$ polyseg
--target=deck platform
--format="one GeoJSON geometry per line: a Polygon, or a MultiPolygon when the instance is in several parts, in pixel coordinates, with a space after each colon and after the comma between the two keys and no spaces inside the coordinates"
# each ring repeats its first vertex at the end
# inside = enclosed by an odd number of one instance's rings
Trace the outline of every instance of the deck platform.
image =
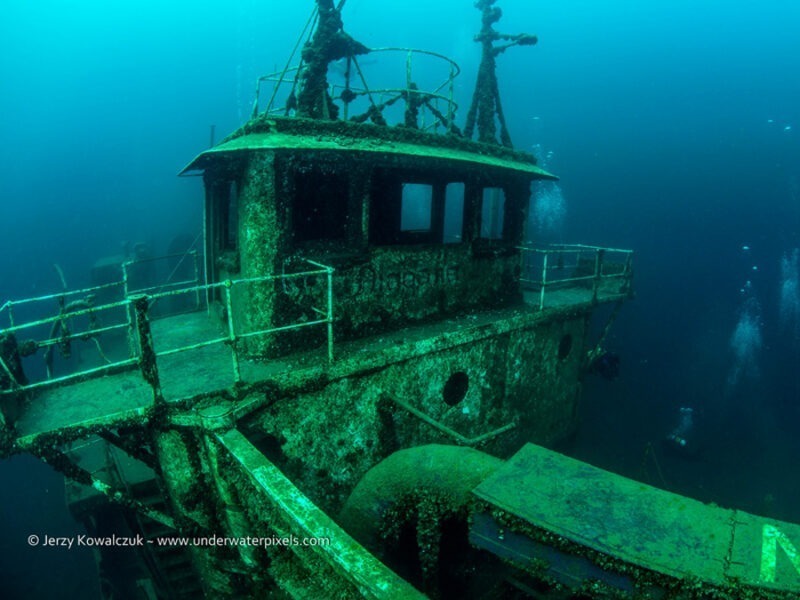
{"type": "MultiPolygon", "coordinates": [[[[623,563],[628,567],[625,577],[631,576],[630,566],[676,580],[692,578],[719,589],[742,584],[786,594],[772,597],[796,598],[800,591],[800,526],[706,504],[617,475],[532,444],[527,444],[503,466],[474,490],[476,496],[546,535],[554,535],[590,552],[594,564],[598,563],[595,552],[608,558],[609,571],[623,563]]],[[[473,542],[522,562],[531,560],[526,551],[539,552],[539,548],[513,536],[487,535],[490,530],[486,523],[479,521],[480,530],[473,528],[473,542]]],[[[564,572],[555,574],[561,579],[577,581],[576,571],[587,569],[571,558],[560,555],[554,563],[564,572]]],[[[619,574],[609,574],[607,579],[620,583],[619,574]]],[[[605,574],[594,572],[594,577],[606,578],[605,574]]]]}
{"type": "MultiPolygon", "coordinates": [[[[512,308],[479,312],[335,345],[336,360],[330,365],[322,347],[266,361],[239,359],[240,389],[277,378],[288,383],[309,376],[309,371],[325,372],[330,377],[343,376],[357,368],[365,368],[404,359],[424,351],[431,351],[430,340],[435,337],[440,347],[500,332],[504,329],[553,318],[565,311],[587,310],[592,304],[592,295],[584,290],[570,294],[567,290],[548,291],[548,308],[538,310],[538,298],[526,297],[526,303],[512,308]]],[[[144,416],[153,402],[153,392],[136,367],[128,370],[32,391],[30,401],[15,427],[22,446],[26,446],[38,436],[62,429],[101,425],[112,427],[144,416]]],[[[157,357],[162,396],[166,402],[181,402],[226,391],[233,393],[235,381],[232,346],[227,341],[157,357]]],[[[156,353],[160,354],[202,342],[226,337],[226,326],[216,315],[201,311],[154,319],[150,324],[156,353]]],[[[597,303],[621,300],[625,297],[615,289],[598,295],[597,303]]]]}
{"type": "MultiPolygon", "coordinates": [[[[593,304],[596,293],[591,285],[555,285],[546,289],[542,309],[555,309],[573,306],[578,307],[593,304]]],[[[625,280],[617,279],[605,279],[600,282],[597,287],[596,303],[600,304],[623,300],[631,296],[625,280]]],[[[541,290],[530,285],[523,292],[526,303],[538,308],[542,305],[541,290]]]]}

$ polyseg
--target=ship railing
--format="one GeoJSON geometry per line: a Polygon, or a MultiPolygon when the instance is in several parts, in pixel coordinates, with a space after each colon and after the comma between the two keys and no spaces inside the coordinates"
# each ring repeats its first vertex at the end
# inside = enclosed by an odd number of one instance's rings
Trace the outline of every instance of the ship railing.
{"type": "MultiPolygon", "coordinates": [[[[328,362],[332,362],[334,357],[333,339],[333,323],[334,319],[333,304],[333,268],[308,259],[302,259],[315,269],[299,272],[277,274],[244,279],[226,280],[221,282],[196,286],[189,288],[164,292],[150,296],[144,295],[138,297],[138,309],[134,307],[139,334],[138,339],[141,351],[140,365],[144,376],[149,381],[149,374],[156,368],[158,358],[221,344],[228,344],[231,350],[231,362],[234,383],[238,384],[242,379],[240,364],[241,360],[239,342],[251,338],[265,338],[270,335],[317,326],[326,326],[326,346],[328,362]],[[320,276],[325,281],[323,307],[315,306],[308,307],[319,318],[308,320],[300,320],[284,325],[258,328],[252,331],[240,331],[236,324],[237,304],[235,290],[240,287],[244,287],[273,282],[280,282],[285,285],[292,280],[306,280],[320,276]],[[147,342],[145,331],[149,331],[147,309],[155,300],[187,293],[203,293],[211,297],[220,297],[225,316],[224,331],[221,335],[193,343],[159,351],[154,350],[153,345],[147,342]],[[143,302],[141,298],[146,298],[148,302],[143,302]]],[[[132,298],[130,302],[137,302],[137,298],[132,298]]]]}
{"type": "Polygon", "coordinates": [[[553,305],[564,305],[567,297],[578,303],[586,301],[595,304],[606,296],[615,296],[630,295],[633,272],[633,250],[578,244],[555,244],[544,247],[520,246],[522,264],[520,280],[524,290],[538,295],[538,306],[540,310],[553,305]],[[571,291],[571,295],[563,294],[571,291]]]}
{"type": "Polygon", "coordinates": [[[106,339],[116,334],[120,339],[129,338],[134,326],[126,299],[95,305],[95,293],[124,288],[123,281],[88,288],[15,301],[9,301],[3,306],[3,310],[8,309],[8,326],[0,329],[0,334],[4,347],[0,355],[0,368],[8,383],[0,394],[31,390],[125,369],[133,366],[138,362],[131,343],[127,352],[109,352],[100,344],[101,335],[106,339]],[[83,369],[58,376],[54,375],[54,357],[56,352],[66,359],[71,358],[73,342],[91,342],[95,345],[101,364],[95,367],[83,369]],[[58,305],[58,314],[28,320],[18,319],[13,309],[46,301],[56,301],[58,305]],[[25,358],[36,354],[41,350],[44,352],[44,366],[31,364],[25,358]],[[25,379],[20,380],[21,370],[25,372],[25,379]]]}
{"type": "Polygon", "coordinates": [[[157,358],[220,344],[230,345],[234,381],[238,383],[241,379],[238,341],[313,326],[326,326],[328,360],[333,361],[333,268],[306,259],[313,268],[306,271],[202,284],[144,294],[140,289],[120,300],[97,306],[92,303],[92,292],[126,285],[122,282],[5,303],[0,308],[0,314],[6,314],[10,325],[0,329],[0,341],[13,340],[14,347],[11,352],[0,346],[0,381],[8,381],[0,395],[22,392],[128,370],[138,365],[146,381],[156,386],[158,381],[157,358]],[[319,318],[243,332],[237,331],[233,316],[237,307],[233,292],[236,288],[277,281],[287,281],[314,277],[324,277],[324,306],[310,307],[319,318]],[[161,319],[151,316],[151,309],[158,301],[183,295],[198,298],[220,296],[226,315],[222,333],[202,340],[157,351],[153,342],[151,323],[161,319]],[[68,356],[71,343],[76,340],[93,341],[104,364],[55,376],[52,362],[53,350],[57,349],[68,356]],[[20,323],[14,317],[13,307],[46,300],[59,302],[59,314],[20,323]],[[28,371],[29,364],[21,362],[23,358],[34,354],[41,349],[45,350],[46,373],[35,381],[21,380],[13,358],[28,371]],[[115,346],[116,352],[106,352],[100,344],[100,336],[119,332],[120,338],[115,346]],[[37,339],[19,340],[30,335],[37,339]],[[124,345],[123,356],[118,355],[124,345]]]}
{"type": "MultiPolygon", "coordinates": [[[[45,295],[15,300],[8,300],[0,306],[0,319],[5,319],[7,326],[13,328],[19,319],[16,311],[29,309],[29,313],[22,316],[22,320],[29,328],[35,320],[30,318],[30,312],[49,313],[47,309],[43,311],[35,306],[56,301],[62,309],[72,303],[81,300],[89,303],[94,302],[97,297],[110,295],[122,301],[129,295],[178,288],[200,283],[200,261],[197,251],[190,250],[184,253],[148,258],[128,260],[121,263],[122,276],[121,280],[75,290],[67,290],[45,295]],[[137,269],[146,264],[158,262],[171,259],[175,264],[165,281],[157,285],[140,286],[135,282],[137,269]],[[192,267],[194,276],[190,279],[181,281],[172,281],[179,269],[187,261],[192,267]]],[[[52,323],[60,317],[51,317],[52,323]]],[[[0,322],[0,332],[5,330],[0,322]]],[[[94,311],[102,310],[99,305],[94,311]]],[[[198,296],[197,303],[201,302],[198,296]]]]}
{"type": "MultiPolygon", "coordinates": [[[[405,117],[420,108],[424,122],[411,125],[420,129],[427,130],[443,127],[445,132],[453,131],[458,105],[455,101],[455,79],[460,73],[460,66],[449,57],[435,52],[404,47],[384,47],[371,49],[368,55],[383,54],[397,55],[400,59],[404,59],[405,81],[399,85],[369,85],[365,71],[355,56],[348,58],[344,67],[343,83],[329,84],[329,94],[339,108],[343,119],[361,122],[374,119],[378,115],[387,120],[388,113],[395,117],[390,124],[404,123],[410,126],[405,117]],[[445,65],[446,74],[423,87],[415,80],[414,64],[424,58],[432,59],[445,65]],[[405,111],[393,111],[392,107],[400,101],[405,107],[405,111]]],[[[252,119],[263,113],[269,116],[290,116],[294,114],[293,102],[300,83],[301,66],[287,67],[283,70],[258,77],[252,113],[252,119]],[[262,86],[273,85],[271,96],[263,109],[261,105],[262,86]]],[[[418,70],[417,74],[432,72],[431,65],[426,64],[418,70]]],[[[375,84],[377,78],[385,74],[386,69],[381,69],[379,76],[369,75],[375,84]]]]}
{"type": "MultiPolygon", "coordinates": [[[[185,252],[154,257],[142,258],[122,262],[123,284],[123,294],[126,298],[134,294],[157,293],[170,290],[182,289],[199,284],[201,280],[201,263],[199,253],[195,250],[189,250],[185,252]],[[163,283],[153,285],[145,270],[151,265],[155,265],[166,262],[169,272],[163,283]],[[145,277],[135,277],[144,270],[145,277]]],[[[202,302],[202,298],[199,291],[195,295],[193,309],[200,309],[202,302]]]]}

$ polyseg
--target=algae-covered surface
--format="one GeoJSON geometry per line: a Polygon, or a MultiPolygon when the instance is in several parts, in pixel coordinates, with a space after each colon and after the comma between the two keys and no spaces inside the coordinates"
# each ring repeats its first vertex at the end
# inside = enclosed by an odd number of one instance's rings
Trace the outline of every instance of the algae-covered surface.
{"type": "Polygon", "coordinates": [[[298,150],[377,153],[395,155],[422,156],[433,159],[471,163],[477,166],[500,168],[532,174],[542,178],[555,179],[555,177],[532,163],[465,150],[458,148],[429,146],[403,141],[388,141],[377,138],[368,138],[362,139],[330,135],[293,135],[285,133],[253,133],[227,141],[199,156],[184,169],[183,173],[205,168],[209,157],[240,152],[259,150],[298,150]]]}
{"type": "Polygon", "coordinates": [[[63,427],[74,426],[103,417],[111,417],[118,414],[127,414],[138,409],[144,409],[152,403],[154,393],[138,371],[131,371],[124,373],[110,375],[73,384],[39,391],[29,404],[16,426],[17,430],[21,437],[56,430],[63,427]]]}
{"type": "MultiPolygon", "coordinates": [[[[21,437],[101,421],[111,423],[140,415],[153,403],[153,391],[136,366],[127,371],[99,376],[36,391],[16,426],[21,437]]],[[[168,400],[179,400],[210,392],[229,388],[233,382],[231,350],[224,342],[196,349],[157,358],[163,396],[168,400]]],[[[152,322],[152,331],[156,352],[163,352],[193,344],[223,337],[223,330],[218,320],[203,311],[163,318],[152,322]]]]}
{"type": "Polygon", "coordinates": [[[231,457],[233,470],[243,473],[246,486],[236,487],[245,505],[262,505],[272,518],[267,520],[263,513],[258,516],[285,536],[290,535],[302,538],[324,538],[324,542],[307,546],[297,545],[291,549],[308,565],[314,565],[316,559],[321,562],[309,574],[312,579],[320,578],[329,586],[328,597],[357,597],[378,599],[421,599],[425,597],[379,561],[362,547],[315,505],[238,431],[232,429],[216,438],[231,457]],[[342,580],[332,577],[333,573],[342,580]]]}
{"type": "MultiPolygon", "coordinates": [[[[397,332],[373,336],[334,345],[335,361],[329,365],[324,348],[313,348],[272,360],[249,360],[241,356],[239,365],[243,384],[248,385],[278,378],[287,386],[301,385],[308,378],[327,373],[330,378],[344,377],[358,371],[377,367],[528,326],[555,313],[535,313],[531,307],[520,306],[483,312],[405,328],[397,332]]],[[[105,375],[41,390],[34,394],[17,426],[18,434],[23,437],[91,423],[113,423],[143,415],[153,401],[153,391],[143,378],[139,369],[134,367],[124,372],[105,375]]],[[[232,351],[229,342],[220,343],[158,357],[157,362],[162,394],[165,400],[172,402],[232,389],[234,382],[232,351]]],[[[210,340],[218,340],[226,336],[225,328],[218,318],[203,311],[163,318],[152,323],[152,334],[156,352],[161,353],[210,340]]]]}
{"type": "MultiPolygon", "coordinates": [[[[595,301],[602,303],[629,297],[628,280],[618,279],[604,279],[599,284],[596,291],[590,286],[565,285],[545,289],[544,308],[561,308],[571,306],[587,305],[595,301]]],[[[538,305],[540,301],[540,290],[523,290],[525,301],[530,304],[538,305]]]]}
{"type": "MultiPolygon", "coordinates": [[[[162,393],[166,400],[181,400],[201,394],[230,388],[234,382],[232,355],[231,346],[223,341],[214,344],[177,353],[161,356],[157,359],[162,393]]],[[[153,321],[152,332],[156,352],[160,353],[205,342],[227,338],[227,332],[219,319],[204,312],[196,312],[153,321]]]]}
{"type": "Polygon", "coordinates": [[[528,444],[494,474],[474,490],[478,497],[537,528],[549,532],[580,546],[637,567],[678,579],[692,578],[715,586],[726,587],[738,581],[756,586],[794,593],[800,592],[800,579],[789,563],[798,559],[792,551],[800,527],[706,504],[611,473],[538,446],[528,444]],[[774,554],[777,558],[774,573],[764,566],[774,554]],[[774,541],[762,535],[762,531],[773,532],[774,541]]]}

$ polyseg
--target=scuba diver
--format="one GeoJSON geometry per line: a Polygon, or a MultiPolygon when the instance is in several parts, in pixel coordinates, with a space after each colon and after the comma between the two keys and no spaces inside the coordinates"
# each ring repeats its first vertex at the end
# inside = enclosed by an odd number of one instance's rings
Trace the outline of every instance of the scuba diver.
{"type": "Polygon", "coordinates": [[[608,351],[600,351],[595,357],[590,360],[588,371],[598,375],[610,381],[617,379],[620,373],[620,356],[614,352],[608,351]]]}
{"type": "Polygon", "coordinates": [[[680,418],[678,424],[664,439],[662,443],[666,453],[683,458],[695,458],[699,453],[699,445],[697,441],[695,413],[694,409],[687,407],[680,407],[680,418]]]}

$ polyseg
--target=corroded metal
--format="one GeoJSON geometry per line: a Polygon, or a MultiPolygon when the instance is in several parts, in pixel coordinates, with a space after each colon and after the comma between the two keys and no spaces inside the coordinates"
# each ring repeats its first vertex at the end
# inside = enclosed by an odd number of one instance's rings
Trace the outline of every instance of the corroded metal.
{"type": "Polygon", "coordinates": [[[496,57],[512,46],[521,45],[536,45],[537,37],[529,34],[518,34],[514,35],[502,34],[494,30],[494,24],[501,19],[502,10],[494,5],[498,0],[480,0],[474,5],[482,11],[482,29],[475,39],[482,46],[482,56],[475,88],[465,127],[466,138],[471,138],[477,123],[479,141],[492,144],[497,144],[495,118],[500,123],[500,144],[507,147],[512,146],[502,107],[496,71],[496,57]],[[494,45],[499,41],[508,42],[501,45],[494,45]]]}

